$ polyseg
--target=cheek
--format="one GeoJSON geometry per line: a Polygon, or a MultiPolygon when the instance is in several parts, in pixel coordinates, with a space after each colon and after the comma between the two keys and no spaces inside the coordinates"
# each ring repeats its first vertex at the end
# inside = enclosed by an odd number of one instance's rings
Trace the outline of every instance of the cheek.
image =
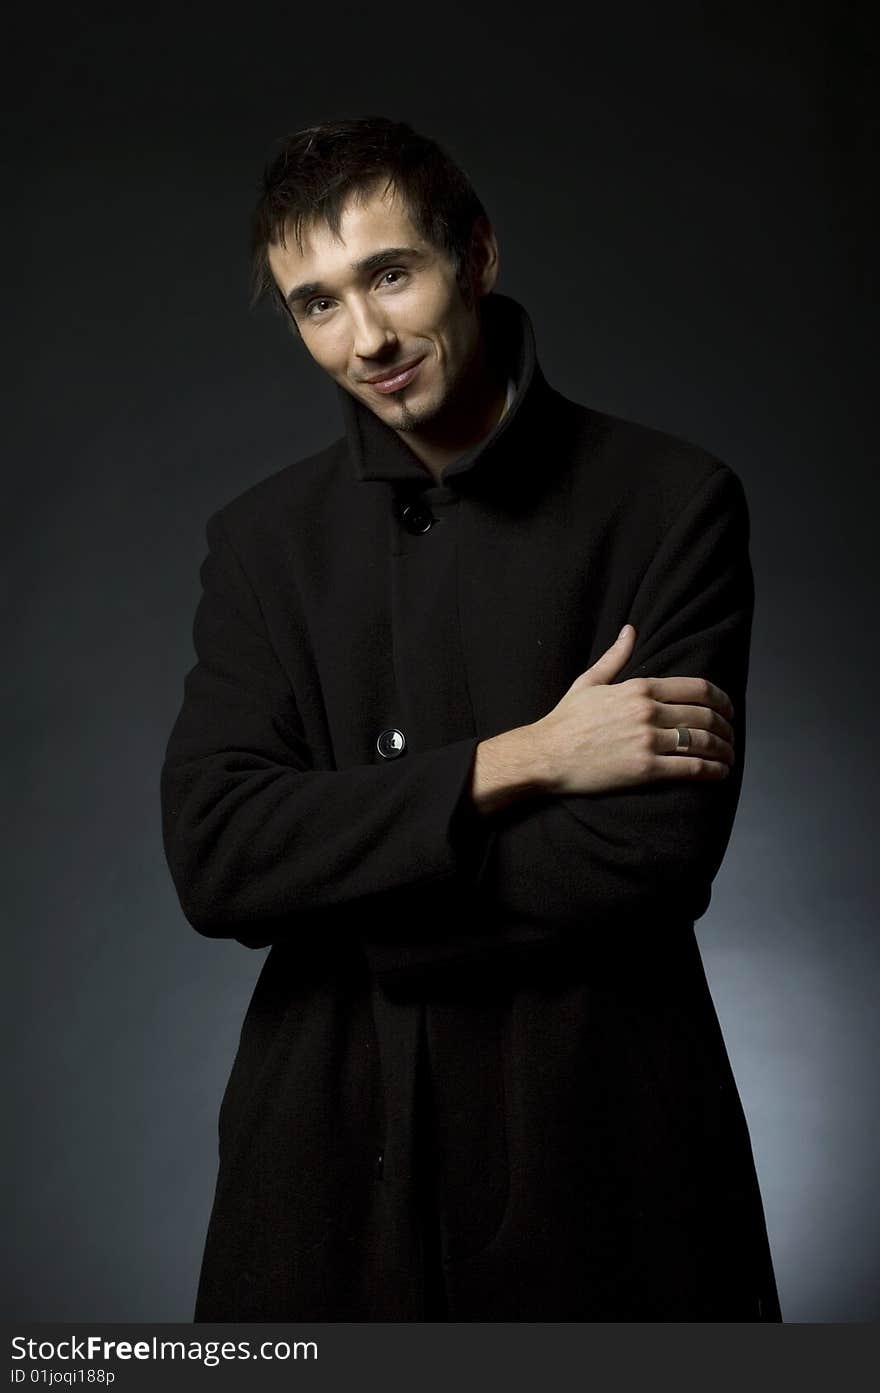
{"type": "Polygon", "coordinates": [[[316,336],[308,346],[312,357],[320,367],[332,376],[340,376],[346,372],[348,361],[348,350],[347,343],[343,335],[335,335],[328,333],[316,336]]]}
{"type": "Polygon", "coordinates": [[[439,286],[431,293],[420,292],[398,298],[392,318],[398,332],[403,335],[449,341],[455,320],[454,309],[451,305],[445,287],[439,286]]]}
{"type": "Polygon", "coordinates": [[[450,315],[440,329],[440,350],[453,370],[467,359],[470,349],[470,341],[467,329],[456,315],[450,315]]]}

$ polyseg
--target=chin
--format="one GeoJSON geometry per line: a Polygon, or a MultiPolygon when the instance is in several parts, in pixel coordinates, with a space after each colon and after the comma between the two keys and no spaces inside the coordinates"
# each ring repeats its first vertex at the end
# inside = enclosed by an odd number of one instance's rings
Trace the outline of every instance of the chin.
{"type": "Polygon", "coordinates": [[[433,405],[429,403],[423,406],[407,405],[407,411],[398,413],[398,418],[394,423],[396,429],[402,432],[424,429],[440,418],[444,403],[433,405]]]}

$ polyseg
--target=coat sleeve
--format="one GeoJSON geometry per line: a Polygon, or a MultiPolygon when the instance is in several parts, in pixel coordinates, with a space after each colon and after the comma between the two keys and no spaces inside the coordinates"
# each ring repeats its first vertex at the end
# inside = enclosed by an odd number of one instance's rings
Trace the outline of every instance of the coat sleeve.
{"type": "Polygon", "coordinates": [[[208,553],[201,567],[202,592],[192,626],[197,662],[185,677],[183,702],[169,737],[160,777],[163,847],[183,912],[193,927],[207,936],[233,938],[252,948],[294,937],[299,929],[328,927],[323,912],[345,903],[370,909],[372,898],[442,883],[473,871],[489,833],[477,828],[468,792],[477,736],[379,765],[356,766],[340,771],[313,768],[294,694],[267,634],[258,603],[217,513],[206,522],[208,553]]]}
{"type": "MultiPolygon", "coordinates": [[[[747,679],[754,600],[753,576],[749,555],[749,512],[742,484],[734,471],[722,464],[705,480],[662,540],[640,583],[630,613],[614,617],[618,627],[629,620],[637,627],[637,641],[629,661],[614,680],[619,683],[636,676],[702,676],[721,687],[733,701],[736,762],[725,780],[664,779],[596,795],[543,797],[518,803],[494,816],[476,881],[485,909],[485,933],[467,943],[434,944],[436,962],[475,961],[506,946],[512,956],[537,944],[597,944],[605,930],[620,934],[628,924],[662,932],[663,922],[694,921],[709,907],[712,883],[728,845],[741,789],[745,748],[747,679]]],[[[369,948],[375,970],[390,983],[430,970],[431,946],[376,943],[369,948]]]]}

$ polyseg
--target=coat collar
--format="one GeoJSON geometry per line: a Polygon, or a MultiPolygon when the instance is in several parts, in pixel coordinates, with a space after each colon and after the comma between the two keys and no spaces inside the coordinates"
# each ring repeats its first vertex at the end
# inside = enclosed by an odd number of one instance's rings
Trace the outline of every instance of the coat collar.
{"type": "MultiPolygon", "coordinates": [[[[516,383],[512,402],[489,435],[443,470],[443,488],[450,479],[478,470],[481,477],[503,459],[509,463],[512,456],[521,457],[541,429],[546,437],[547,423],[543,413],[549,396],[555,395],[546,382],[538,362],[533,327],[526,309],[514,298],[492,291],[480,304],[490,353],[498,354],[506,372],[516,383]]],[[[429,472],[396,432],[353,395],[337,384],[347,443],[357,480],[430,485],[434,482],[429,472]]]]}

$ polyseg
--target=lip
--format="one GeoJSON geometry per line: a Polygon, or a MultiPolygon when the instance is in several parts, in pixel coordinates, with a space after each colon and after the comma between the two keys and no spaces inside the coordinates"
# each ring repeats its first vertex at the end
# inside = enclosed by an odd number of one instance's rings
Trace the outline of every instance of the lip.
{"type": "Polygon", "coordinates": [[[368,380],[367,384],[382,394],[386,394],[397,391],[408,384],[414,376],[424,358],[424,355],[405,367],[397,370],[391,375],[376,379],[368,380]]]}

